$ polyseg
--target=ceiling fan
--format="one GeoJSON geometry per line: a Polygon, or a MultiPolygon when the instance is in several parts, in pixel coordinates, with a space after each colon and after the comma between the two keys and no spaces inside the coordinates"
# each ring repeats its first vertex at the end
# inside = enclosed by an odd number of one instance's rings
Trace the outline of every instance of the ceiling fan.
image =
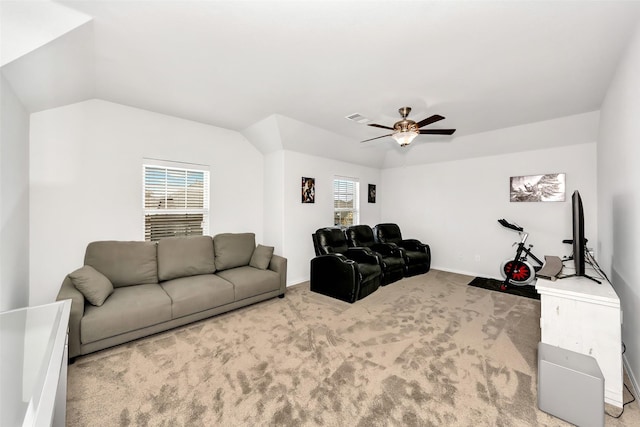
{"type": "Polygon", "coordinates": [[[452,135],[457,129],[419,129],[422,127],[444,119],[445,117],[436,114],[417,122],[406,118],[411,111],[411,107],[403,107],[398,110],[403,119],[394,124],[393,127],[384,126],[379,124],[367,124],[369,126],[392,130],[394,131],[393,133],[365,140],[360,142],[366,142],[385,137],[391,136],[401,147],[408,146],[418,134],[452,135]]]}

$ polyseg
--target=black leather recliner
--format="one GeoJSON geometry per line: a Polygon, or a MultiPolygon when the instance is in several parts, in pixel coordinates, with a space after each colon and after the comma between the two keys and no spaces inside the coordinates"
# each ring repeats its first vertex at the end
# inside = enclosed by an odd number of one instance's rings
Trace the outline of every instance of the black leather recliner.
{"type": "Polygon", "coordinates": [[[377,290],[381,283],[382,272],[378,257],[369,250],[364,248],[349,248],[343,232],[338,228],[320,228],[312,235],[316,257],[311,260],[310,285],[310,290],[351,303],[363,298],[377,290]]]}
{"type": "Polygon", "coordinates": [[[365,247],[370,249],[379,255],[382,268],[382,286],[387,285],[400,279],[404,276],[405,268],[404,256],[397,246],[384,243],[379,243],[375,241],[373,230],[367,225],[355,225],[347,228],[345,232],[349,246],[354,247],[365,247]]]}
{"type": "Polygon", "coordinates": [[[399,226],[392,223],[379,224],[374,227],[376,240],[381,243],[389,243],[394,244],[402,248],[405,255],[406,275],[411,276],[428,272],[431,264],[431,253],[429,245],[421,242],[415,239],[403,239],[399,226]]]}

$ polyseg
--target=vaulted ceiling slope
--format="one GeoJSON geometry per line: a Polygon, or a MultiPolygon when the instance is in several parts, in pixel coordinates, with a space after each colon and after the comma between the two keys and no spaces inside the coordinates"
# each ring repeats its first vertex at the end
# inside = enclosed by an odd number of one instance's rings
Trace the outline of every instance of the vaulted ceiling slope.
{"type": "MultiPolygon", "coordinates": [[[[389,137],[361,145],[359,141],[387,133],[344,118],[357,112],[377,123],[390,125],[399,119],[397,108],[407,105],[413,107],[410,119],[419,120],[437,112],[447,118],[429,127],[458,128],[454,137],[420,135],[414,144],[447,141],[473,134],[598,110],[620,57],[640,19],[640,1],[339,1],[145,1],[60,1],[53,3],[66,9],[60,25],[49,35],[53,40],[44,46],[40,39],[32,53],[7,62],[1,70],[27,108],[32,112],[93,98],[97,98],[252,134],[271,120],[279,129],[281,147],[312,153],[327,151],[322,139],[332,139],[334,147],[369,158],[366,163],[381,165],[386,151],[396,156],[398,148],[389,137]],[[300,131],[302,124],[312,127],[314,132],[300,131]]],[[[2,1],[3,41],[11,39],[4,24],[11,1],[2,1]]],[[[255,142],[260,149],[270,144],[255,142]]]]}
{"type": "Polygon", "coordinates": [[[0,67],[5,65],[48,43],[66,33],[91,20],[90,16],[60,5],[51,1],[28,1],[4,0],[0,3],[0,67]]]}

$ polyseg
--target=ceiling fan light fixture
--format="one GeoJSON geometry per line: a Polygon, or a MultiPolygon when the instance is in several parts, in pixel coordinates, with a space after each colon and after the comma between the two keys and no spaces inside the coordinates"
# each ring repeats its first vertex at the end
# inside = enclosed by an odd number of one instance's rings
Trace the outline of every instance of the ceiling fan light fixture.
{"type": "MultiPolygon", "coordinates": [[[[401,147],[409,146],[418,134],[441,135],[452,135],[456,129],[421,129],[422,127],[439,121],[445,119],[443,116],[436,114],[417,122],[407,118],[412,108],[408,107],[403,107],[398,110],[403,119],[393,124],[393,127],[382,125],[375,123],[367,123],[368,126],[385,129],[393,131],[392,133],[365,140],[360,142],[367,142],[391,136],[401,147]]],[[[351,117],[346,117],[351,119],[351,117]]]]}
{"type": "Polygon", "coordinates": [[[408,131],[404,131],[396,132],[390,136],[402,147],[407,146],[415,139],[418,133],[417,131],[410,130],[408,131]]]}

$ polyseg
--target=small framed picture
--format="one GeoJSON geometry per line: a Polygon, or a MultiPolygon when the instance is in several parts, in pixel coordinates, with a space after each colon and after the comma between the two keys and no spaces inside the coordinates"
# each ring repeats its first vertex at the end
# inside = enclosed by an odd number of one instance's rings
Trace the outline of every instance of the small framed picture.
{"type": "Polygon", "coordinates": [[[376,203],[376,185],[374,184],[368,184],[368,203],[376,203]]]}
{"type": "Polygon", "coordinates": [[[510,202],[534,202],[565,201],[565,173],[555,173],[553,174],[518,176],[510,177],[510,202]]]}
{"type": "Polygon", "coordinates": [[[302,203],[315,203],[315,178],[302,177],[302,183],[301,187],[302,197],[302,203]]]}

